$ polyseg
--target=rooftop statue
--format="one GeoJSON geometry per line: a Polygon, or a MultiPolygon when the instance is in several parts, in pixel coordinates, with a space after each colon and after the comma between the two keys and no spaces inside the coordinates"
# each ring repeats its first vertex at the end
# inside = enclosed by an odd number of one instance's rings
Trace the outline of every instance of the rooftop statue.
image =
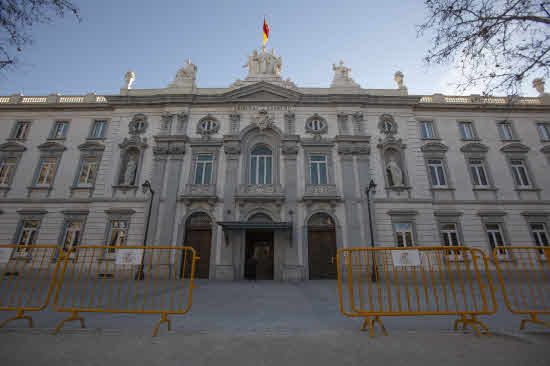
{"type": "Polygon", "coordinates": [[[124,89],[131,89],[133,84],[135,80],[135,73],[132,71],[127,71],[125,74],[124,78],[125,80],[124,89]]]}
{"type": "Polygon", "coordinates": [[[195,87],[196,78],[197,70],[197,66],[192,63],[190,59],[188,59],[183,67],[179,69],[174,80],[175,81],[168,86],[171,87],[176,88],[181,87],[195,87]]]}
{"type": "Polygon", "coordinates": [[[332,66],[334,73],[333,79],[330,87],[336,88],[341,87],[352,87],[356,88],[360,86],[350,77],[351,68],[344,66],[344,61],[341,59],[338,65],[334,64],[332,66]]]}
{"type": "Polygon", "coordinates": [[[265,76],[270,77],[274,77],[279,78],[282,67],[282,58],[275,55],[273,48],[269,53],[263,46],[261,51],[254,50],[252,54],[248,58],[248,62],[242,66],[248,68],[248,73],[247,78],[256,77],[260,78],[265,76]]]}

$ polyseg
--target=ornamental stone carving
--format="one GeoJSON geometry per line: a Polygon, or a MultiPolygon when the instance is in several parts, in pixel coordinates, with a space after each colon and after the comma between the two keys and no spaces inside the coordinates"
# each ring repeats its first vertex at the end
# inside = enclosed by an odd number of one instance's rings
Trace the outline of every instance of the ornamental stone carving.
{"type": "Polygon", "coordinates": [[[133,71],[127,71],[124,77],[125,83],[123,87],[123,89],[132,89],[132,86],[135,80],[136,75],[135,74],[133,71]]]}
{"type": "Polygon", "coordinates": [[[340,112],[342,113],[338,113],[337,118],[339,134],[344,135],[349,135],[350,131],[348,123],[348,114],[344,113],[340,112]]]}
{"type": "Polygon", "coordinates": [[[188,59],[185,65],[180,69],[178,71],[173,82],[168,86],[171,88],[196,88],[196,82],[197,66],[192,63],[190,59],[188,59]]]}
{"type": "Polygon", "coordinates": [[[247,78],[267,75],[268,76],[279,76],[282,68],[282,58],[276,56],[273,49],[269,52],[265,50],[265,45],[260,52],[256,50],[250,55],[247,62],[243,67],[248,68],[248,74],[247,78]]]}
{"type": "Polygon", "coordinates": [[[268,128],[272,128],[274,125],[274,117],[268,113],[267,109],[262,109],[258,111],[258,113],[253,118],[253,122],[260,130],[264,130],[268,128]]]}
{"type": "Polygon", "coordinates": [[[240,121],[241,117],[240,114],[236,113],[231,113],[229,117],[230,117],[230,130],[231,134],[238,134],[240,130],[240,121]]]}
{"type": "Polygon", "coordinates": [[[211,135],[215,134],[219,131],[220,127],[220,122],[210,114],[200,120],[197,125],[197,134],[199,134],[205,139],[209,139],[211,135]]]}
{"type": "Polygon", "coordinates": [[[333,78],[330,88],[359,88],[359,84],[356,83],[350,76],[351,68],[344,66],[344,61],[340,60],[339,65],[333,64],[332,67],[334,74],[333,78]]]}
{"type": "Polygon", "coordinates": [[[240,154],[241,150],[240,143],[237,139],[237,141],[224,141],[224,150],[227,155],[236,155],[240,154]]]}
{"type": "Polygon", "coordinates": [[[532,81],[532,85],[539,94],[539,96],[543,96],[545,93],[545,83],[544,79],[540,78],[536,78],[532,81]]]}
{"type": "Polygon", "coordinates": [[[155,142],[156,144],[153,148],[153,152],[155,156],[170,155],[181,155],[185,154],[186,148],[185,138],[181,137],[171,136],[155,136],[155,142]]]}
{"type": "Polygon", "coordinates": [[[177,128],[179,133],[185,133],[187,129],[188,120],[189,118],[189,114],[186,112],[181,112],[177,114],[177,119],[178,123],[177,128]]]}
{"type": "Polygon", "coordinates": [[[282,146],[282,153],[285,155],[297,155],[299,150],[298,147],[298,145],[296,141],[283,141],[282,146]]]}
{"type": "Polygon", "coordinates": [[[295,132],[295,113],[291,111],[284,113],[285,125],[285,132],[288,134],[294,134],[295,132]]]}
{"type": "Polygon", "coordinates": [[[382,134],[387,135],[385,136],[391,137],[397,134],[397,125],[392,115],[386,114],[380,115],[380,119],[378,124],[378,128],[382,134]]]}
{"type": "Polygon", "coordinates": [[[148,125],[147,116],[144,114],[141,113],[134,115],[132,119],[129,124],[129,131],[130,135],[140,135],[145,133],[147,129],[148,125]]]}
{"type": "Polygon", "coordinates": [[[326,134],[328,131],[328,125],[326,120],[318,114],[316,113],[307,119],[305,124],[305,128],[306,132],[312,134],[315,139],[320,139],[322,134],[326,134]]]}
{"type": "Polygon", "coordinates": [[[175,115],[173,113],[165,112],[161,117],[161,130],[165,133],[169,133],[171,129],[173,121],[175,115]]]}

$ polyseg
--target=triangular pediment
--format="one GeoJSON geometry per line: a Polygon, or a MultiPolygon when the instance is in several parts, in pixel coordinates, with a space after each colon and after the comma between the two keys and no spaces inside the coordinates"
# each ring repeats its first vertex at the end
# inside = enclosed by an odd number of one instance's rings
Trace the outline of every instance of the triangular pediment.
{"type": "Polygon", "coordinates": [[[0,144],[0,151],[5,152],[23,152],[27,149],[24,145],[14,142],[10,141],[3,144],[0,144]]]}
{"type": "Polygon", "coordinates": [[[288,102],[300,100],[302,94],[296,91],[263,81],[254,84],[241,87],[228,92],[223,95],[228,101],[253,102],[288,102]]]}

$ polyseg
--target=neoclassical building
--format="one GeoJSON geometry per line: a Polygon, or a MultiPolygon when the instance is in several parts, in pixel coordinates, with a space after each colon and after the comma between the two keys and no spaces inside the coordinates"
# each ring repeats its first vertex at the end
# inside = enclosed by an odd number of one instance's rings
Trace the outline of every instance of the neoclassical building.
{"type": "MultiPolygon", "coordinates": [[[[225,88],[201,88],[196,85],[197,66],[188,61],[168,87],[157,89],[133,89],[134,72],[125,74],[125,84],[118,95],[50,96],[0,96],[0,243],[57,244],[62,251],[78,245],[191,245],[199,251],[198,277],[216,279],[243,279],[250,274],[249,258],[256,258],[258,278],[282,280],[329,278],[336,276],[332,258],[339,247],[370,246],[369,209],[376,246],[466,245],[489,252],[492,248],[510,245],[549,245],[550,207],[550,100],[540,79],[533,82],[541,96],[532,98],[428,95],[409,95],[401,71],[394,74],[396,89],[364,89],[352,80],[349,69],[341,62],[332,66],[333,80],[328,88],[303,88],[281,77],[282,58],[264,49],[254,51],[247,61],[248,75],[225,88]],[[365,191],[372,179],[377,186],[368,205],[365,191]],[[148,180],[152,191],[141,187],[148,180]],[[144,237],[149,216],[149,231],[144,237]]],[[[111,260],[115,253],[108,251],[102,259],[111,260]]]]}

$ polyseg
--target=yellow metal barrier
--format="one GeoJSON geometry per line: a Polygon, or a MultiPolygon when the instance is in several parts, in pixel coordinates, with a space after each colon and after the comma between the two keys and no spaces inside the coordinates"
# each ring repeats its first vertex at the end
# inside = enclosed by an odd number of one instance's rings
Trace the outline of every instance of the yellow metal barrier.
{"type": "Polygon", "coordinates": [[[378,248],[357,248],[339,249],[337,256],[339,304],[341,313],[346,316],[365,318],[361,330],[369,329],[370,336],[374,336],[374,325],[378,323],[383,333],[388,335],[380,317],[394,316],[455,315],[459,317],[454,324],[455,331],[461,323],[464,330],[468,324],[472,326],[478,336],[482,327],[488,335],[488,327],[476,318],[476,316],[494,314],[497,309],[495,295],[488,269],[488,260],[480,250],[463,247],[420,247],[408,248],[380,247],[378,248]]]}
{"type": "Polygon", "coordinates": [[[65,257],[60,271],[54,299],[54,309],[59,312],[71,312],[70,316],[59,323],[56,328],[56,334],[67,321],[79,320],[82,328],[85,327],[84,318],[78,315],[83,312],[104,313],[161,314],[161,318],[153,330],[153,336],[157,335],[160,325],[165,322],[171,330],[171,323],[168,314],[185,314],[190,310],[192,303],[192,293],[196,261],[198,260],[194,249],[190,247],[155,246],[151,247],[135,246],[114,247],[108,246],[79,246],[76,252],[71,253],[65,257]]]}
{"type": "Polygon", "coordinates": [[[505,304],[510,312],[521,315],[526,315],[530,317],[520,321],[520,330],[524,329],[525,323],[529,322],[550,327],[550,323],[539,319],[538,315],[550,315],[550,248],[543,248],[530,246],[521,247],[507,247],[503,249],[494,249],[493,258],[502,290],[505,304]]]}
{"type": "Polygon", "coordinates": [[[57,258],[58,247],[54,245],[0,245],[0,311],[15,311],[16,315],[7,319],[0,323],[0,328],[12,320],[24,319],[28,321],[29,327],[33,328],[33,321],[31,316],[24,313],[40,311],[47,307],[55,285],[56,275],[60,261],[57,258]]]}

